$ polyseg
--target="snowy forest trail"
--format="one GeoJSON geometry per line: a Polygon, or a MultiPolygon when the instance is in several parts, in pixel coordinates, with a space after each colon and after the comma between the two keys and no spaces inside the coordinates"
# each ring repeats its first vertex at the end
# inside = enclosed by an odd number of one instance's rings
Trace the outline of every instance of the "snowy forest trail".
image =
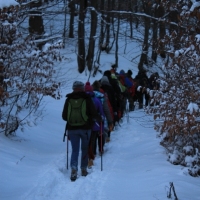
{"type": "MultiPolygon", "coordinates": [[[[105,148],[105,154],[103,155],[102,162],[103,169],[101,172],[101,157],[99,156],[95,159],[93,168],[89,170],[90,174],[86,177],[80,177],[74,182],[70,182],[70,168],[66,170],[66,152],[64,152],[60,155],[58,155],[57,159],[40,169],[40,175],[38,179],[31,190],[23,196],[23,199],[34,200],[84,200],[97,199],[95,200],[123,199],[124,196],[128,196],[131,200],[135,195],[143,199],[147,196],[151,199],[165,199],[162,195],[164,190],[168,183],[166,180],[169,176],[167,168],[175,167],[166,161],[164,149],[160,146],[154,130],[150,127],[152,124],[142,110],[137,110],[130,113],[129,123],[125,116],[123,122],[112,134],[110,143],[106,143],[105,148]],[[154,178],[159,170],[163,170],[163,177],[154,178]],[[154,162],[148,163],[149,159],[156,161],[154,162]]],[[[70,162],[71,147],[69,142],[69,160],[70,162]]],[[[169,178],[169,182],[174,181],[169,178]]]]}
{"type": "MultiPolygon", "coordinates": [[[[173,165],[167,161],[168,158],[164,148],[160,144],[160,139],[153,128],[153,121],[152,116],[148,116],[142,109],[133,111],[129,113],[129,122],[125,116],[123,122],[111,135],[111,142],[106,144],[106,151],[103,157],[103,169],[101,172],[101,158],[99,155],[94,162],[95,164],[87,177],[80,176],[75,182],[71,182],[70,177],[71,170],[66,168],[66,143],[62,142],[65,124],[61,117],[66,94],[72,92],[72,84],[76,79],[85,83],[89,80],[91,84],[96,80],[101,80],[104,70],[110,70],[112,64],[118,63],[118,73],[122,68],[126,72],[130,69],[133,73],[133,78],[138,74],[138,64],[141,56],[142,48],[143,26],[133,31],[134,38],[130,38],[127,34],[129,25],[125,21],[120,27],[121,36],[119,38],[118,54],[116,58],[116,49],[114,48],[108,53],[104,51],[101,52],[100,61],[98,65],[100,70],[94,78],[86,67],[83,73],[78,73],[77,58],[78,54],[77,41],[73,39],[66,40],[66,47],[61,50],[62,61],[59,63],[55,63],[56,76],[61,84],[62,98],[56,101],[48,96],[45,97],[40,109],[44,111],[44,116],[38,116],[37,124],[32,119],[30,124],[19,129],[13,137],[7,138],[4,134],[0,135],[0,155],[1,159],[0,168],[0,200],[112,200],[169,200],[167,196],[169,192],[169,183],[173,182],[177,196],[179,200],[200,200],[200,184],[199,177],[191,177],[187,172],[187,168],[179,165],[173,165]],[[123,35],[127,37],[121,37],[123,35]]],[[[64,14],[60,13],[53,17],[53,22],[44,14],[44,24],[50,28],[46,33],[55,31],[56,36],[60,29],[62,33],[64,22],[64,14]]],[[[157,63],[151,67],[149,73],[155,72],[163,66],[163,59],[159,57],[157,63]]],[[[63,9],[63,4],[61,3],[49,9],[49,13],[63,9]]],[[[89,38],[90,21],[86,19],[86,38],[89,38]]],[[[27,29],[28,18],[24,22],[24,26],[23,30],[27,29]]],[[[97,57],[98,51],[98,45],[96,45],[97,49],[95,51],[97,57]]],[[[71,149],[69,149],[69,163],[70,159],[71,149]]],[[[76,25],[79,20],[76,16],[76,25]]],[[[77,25],[74,30],[77,32],[77,25]]],[[[86,39],[86,48],[88,43],[86,39]]]]}

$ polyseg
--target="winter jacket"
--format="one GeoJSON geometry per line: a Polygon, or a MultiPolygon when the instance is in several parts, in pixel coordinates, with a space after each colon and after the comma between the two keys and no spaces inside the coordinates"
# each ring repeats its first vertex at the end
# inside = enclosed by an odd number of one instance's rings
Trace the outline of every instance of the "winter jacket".
{"type": "Polygon", "coordinates": [[[113,88],[107,79],[104,79],[104,77],[102,77],[101,82],[101,89],[103,89],[103,90],[107,95],[110,103],[112,107],[114,113],[118,111],[117,104],[117,100],[115,98],[115,93],[113,88]]]}
{"type": "MultiPolygon", "coordinates": [[[[101,117],[102,119],[102,121],[104,121],[105,115],[103,109],[102,103],[101,100],[96,97],[94,92],[85,92],[90,95],[92,99],[95,106],[96,110],[101,117]]],[[[100,131],[101,129],[101,123],[97,122],[99,121],[94,121],[93,128],[92,126],[92,131],[100,131]]],[[[103,130],[103,125],[102,127],[102,132],[103,130]]]]}
{"type": "Polygon", "coordinates": [[[121,70],[119,76],[122,83],[123,81],[124,86],[126,86],[128,88],[132,87],[133,83],[127,76],[123,70],[121,70]]]}
{"type": "Polygon", "coordinates": [[[154,73],[150,76],[149,81],[149,88],[152,90],[158,90],[160,86],[159,83],[158,79],[159,77],[158,73],[154,73]]]}
{"type": "Polygon", "coordinates": [[[63,120],[67,121],[68,109],[67,111],[68,106],[68,102],[70,98],[74,98],[76,99],[81,98],[85,98],[86,100],[86,113],[88,117],[88,120],[85,125],[81,126],[72,126],[68,124],[67,125],[67,129],[70,130],[83,129],[85,130],[92,129],[92,127],[94,123],[94,121],[98,121],[98,122],[102,121],[101,117],[96,110],[96,109],[90,95],[85,93],[84,91],[81,91],[77,92],[73,92],[66,95],[67,98],[65,102],[63,110],[62,115],[63,120]]]}
{"type": "Polygon", "coordinates": [[[110,85],[111,84],[117,96],[118,98],[121,92],[120,86],[119,85],[117,75],[116,77],[115,73],[111,73],[111,77],[107,77],[109,78],[110,85]]]}
{"type": "Polygon", "coordinates": [[[120,89],[119,81],[114,71],[112,69],[111,72],[111,78],[109,79],[110,83],[111,84],[113,88],[115,93],[115,98],[117,103],[118,111],[121,105],[122,93],[121,87],[120,89]]]}
{"type": "Polygon", "coordinates": [[[116,104],[118,108],[120,107],[121,97],[121,92],[122,94],[118,79],[116,75],[116,74],[115,70],[111,69],[109,72],[109,70],[104,72],[104,76],[107,76],[108,79],[110,84],[112,87],[114,92],[114,96],[116,103],[116,104]]]}
{"type": "Polygon", "coordinates": [[[138,86],[140,86],[144,87],[149,88],[149,80],[145,72],[141,71],[142,72],[138,72],[138,76],[137,74],[135,78],[138,83],[138,86]]]}
{"type": "Polygon", "coordinates": [[[104,124],[104,127],[108,126],[108,125],[113,123],[113,117],[108,104],[108,100],[106,96],[106,94],[105,96],[102,92],[96,91],[94,91],[95,96],[99,99],[100,99],[102,103],[103,109],[105,115],[106,121],[104,124]]]}

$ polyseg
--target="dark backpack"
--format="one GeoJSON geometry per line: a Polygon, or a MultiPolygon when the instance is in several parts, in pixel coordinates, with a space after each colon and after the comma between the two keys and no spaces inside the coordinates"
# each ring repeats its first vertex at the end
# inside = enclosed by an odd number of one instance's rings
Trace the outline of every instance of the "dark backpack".
{"type": "Polygon", "coordinates": [[[71,98],[68,102],[68,109],[67,122],[72,126],[81,126],[86,124],[88,119],[88,117],[86,113],[86,99],[82,98],[75,99],[71,98]]]}

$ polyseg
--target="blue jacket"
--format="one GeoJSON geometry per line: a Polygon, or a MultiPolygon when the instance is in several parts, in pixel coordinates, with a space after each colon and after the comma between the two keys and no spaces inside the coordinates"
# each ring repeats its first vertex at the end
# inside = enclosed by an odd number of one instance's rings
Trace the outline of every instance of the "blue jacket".
{"type": "Polygon", "coordinates": [[[124,85],[128,88],[132,87],[133,86],[133,82],[128,78],[123,70],[120,71],[120,76],[123,77],[124,81],[124,85]]]}
{"type": "MultiPolygon", "coordinates": [[[[102,118],[102,121],[104,121],[105,115],[103,109],[102,103],[100,99],[95,96],[94,92],[85,92],[88,94],[92,97],[93,102],[97,111],[102,118]]],[[[92,131],[100,131],[101,129],[101,124],[95,120],[92,128],[92,131]]],[[[103,130],[103,123],[102,125],[102,132],[103,130]]]]}

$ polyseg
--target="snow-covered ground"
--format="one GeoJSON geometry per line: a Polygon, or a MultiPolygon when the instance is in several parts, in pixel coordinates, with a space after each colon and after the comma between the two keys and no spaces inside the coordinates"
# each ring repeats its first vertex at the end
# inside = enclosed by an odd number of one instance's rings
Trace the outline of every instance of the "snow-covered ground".
{"type": "MultiPolygon", "coordinates": [[[[170,183],[173,182],[176,194],[179,200],[200,200],[200,179],[189,176],[186,172],[186,168],[170,164],[167,160],[165,149],[159,144],[160,139],[154,129],[152,116],[149,116],[142,110],[137,109],[123,118],[123,123],[119,126],[111,134],[111,141],[105,145],[105,153],[102,158],[99,156],[95,159],[93,168],[89,170],[90,174],[86,177],[81,176],[74,182],[70,182],[70,167],[67,171],[66,166],[67,155],[66,150],[66,142],[62,142],[64,132],[65,124],[61,116],[66,94],[72,91],[72,83],[76,80],[87,82],[89,76],[88,72],[79,74],[77,70],[77,60],[74,48],[68,49],[62,50],[67,58],[58,66],[62,71],[62,75],[61,80],[66,79],[66,83],[62,87],[63,97],[59,100],[54,100],[49,97],[43,98],[46,105],[46,110],[42,121],[38,122],[37,126],[30,127],[26,127],[24,132],[17,131],[16,137],[8,138],[1,134],[0,139],[0,200],[107,200],[166,200],[170,189],[170,183]]],[[[131,69],[133,72],[133,78],[137,73],[137,65],[130,61],[129,56],[136,57],[140,52],[139,47],[127,42],[129,48],[125,54],[123,54],[125,46],[124,43],[119,46],[119,67],[118,71],[131,69]]],[[[115,55],[113,51],[109,54],[103,54],[101,61],[101,70],[108,70],[115,60],[115,55]]],[[[100,79],[102,75],[99,73],[95,78],[91,77],[89,82],[100,79]]],[[[69,159],[70,161],[71,147],[69,141],[69,159]]],[[[0,0],[0,6],[3,5],[4,0],[0,0]]],[[[173,192],[172,193],[172,199],[174,199],[173,192]]]]}
{"type": "MultiPolygon", "coordinates": [[[[35,127],[26,128],[22,134],[19,130],[16,136],[11,139],[7,138],[3,135],[0,135],[0,156],[1,160],[0,169],[0,200],[89,200],[119,200],[123,199],[130,200],[168,200],[167,195],[169,191],[169,183],[173,182],[177,196],[179,200],[200,200],[200,183],[199,178],[194,178],[188,175],[182,167],[173,165],[169,163],[163,147],[159,145],[160,140],[153,128],[153,121],[152,117],[145,114],[143,110],[136,109],[135,111],[129,113],[129,121],[127,116],[124,117],[123,122],[111,135],[111,143],[106,143],[105,147],[106,151],[101,161],[100,156],[95,159],[95,166],[90,170],[90,174],[86,177],[79,177],[76,182],[70,182],[70,169],[66,170],[66,159],[67,161],[66,144],[62,142],[65,124],[66,123],[62,120],[61,115],[65,99],[65,94],[72,91],[71,87],[74,80],[77,79],[86,82],[88,77],[85,73],[81,74],[77,73],[75,54],[70,54],[71,59],[63,61],[59,66],[65,71],[69,73],[66,76],[67,81],[65,86],[63,86],[63,97],[59,100],[55,100],[48,97],[45,98],[46,110],[43,120],[35,127]]],[[[136,68],[126,59],[120,56],[119,63],[119,69],[132,69],[135,75],[136,68]]],[[[114,54],[105,54],[103,59],[104,63],[103,69],[109,69],[114,54]]],[[[95,80],[101,78],[100,72],[96,77],[89,78],[91,83],[95,80]]],[[[70,160],[71,147],[69,141],[69,158],[70,160]]]]}

